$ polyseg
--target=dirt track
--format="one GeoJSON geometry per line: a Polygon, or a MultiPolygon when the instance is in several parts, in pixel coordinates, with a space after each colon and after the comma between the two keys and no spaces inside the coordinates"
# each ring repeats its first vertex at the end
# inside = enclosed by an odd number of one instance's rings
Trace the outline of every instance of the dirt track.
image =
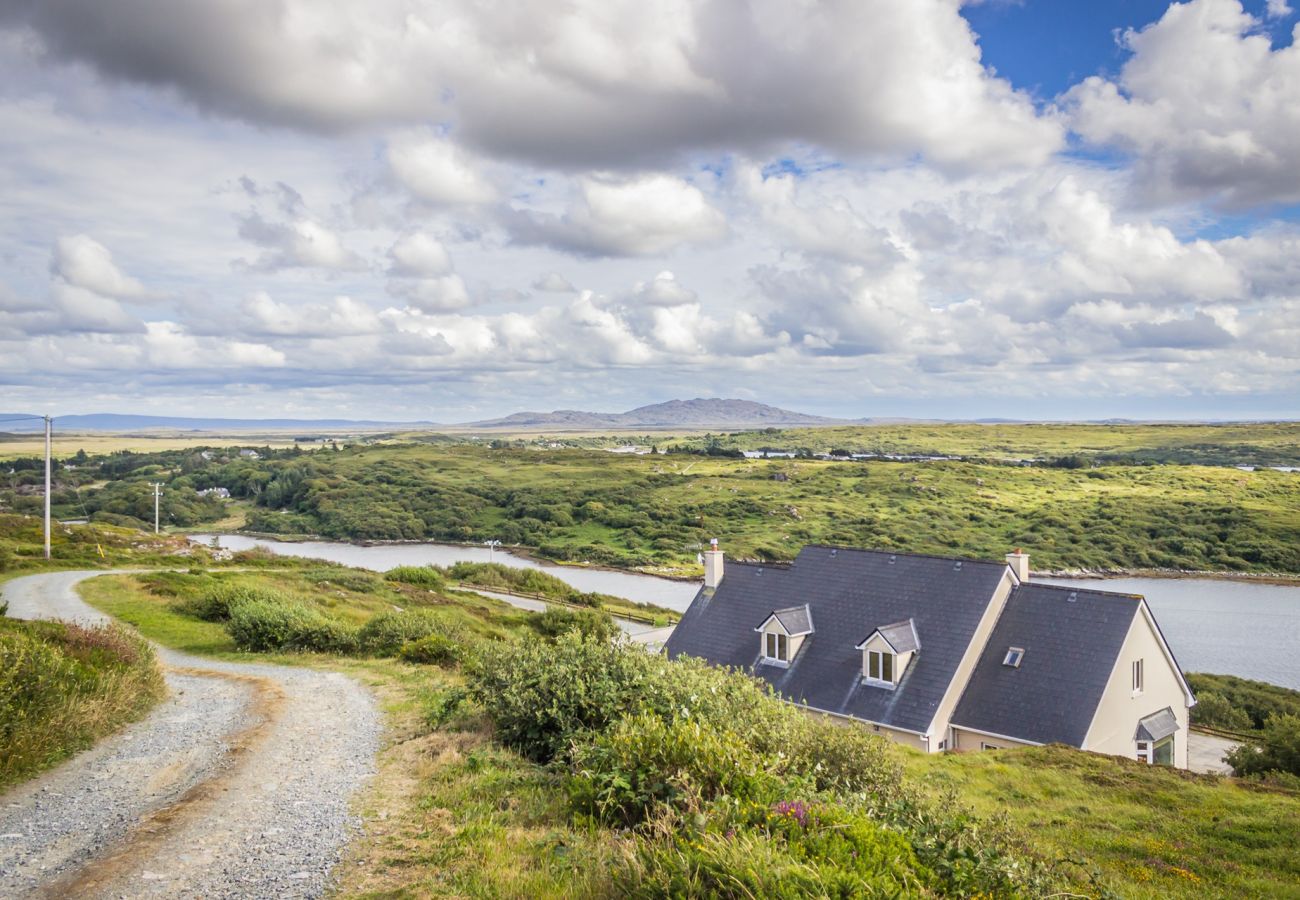
{"type": "MultiPolygon", "coordinates": [[[[160,649],[171,696],[147,718],[39,778],[0,796],[0,896],[263,897],[316,897],[326,892],[331,871],[356,824],[349,809],[351,798],[373,773],[381,720],[369,693],[343,675],[287,667],[218,662],[160,649]]],[[[3,588],[11,617],[103,621],[105,617],[82,602],[75,592],[75,583],[103,572],[65,572],[17,578],[3,588]]]]}

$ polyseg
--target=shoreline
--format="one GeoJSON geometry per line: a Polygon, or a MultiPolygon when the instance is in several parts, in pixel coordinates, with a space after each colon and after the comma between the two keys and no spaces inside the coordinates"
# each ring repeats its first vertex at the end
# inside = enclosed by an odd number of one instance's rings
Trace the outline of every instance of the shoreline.
{"type": "MultiPolygon", "coordinates": [[[[1211,570],[1117,568],[1113,569],[1061,569],[1031,572],[1032,577],[1078,580],[1102,580],[1120,578],[1201,579],[1236,581],[1300,588],[1300,573],[1268,572],[1263,573],[1211,570]]],[[[217,531],[201,532],[205,534],[238,536],[287,543],[318,542],[348,544],[359,547],[376,546],[433,545],[481,549],[485,544],[444,540],[372,540],[340,539],[317,535],[284,535],[247,531],[217,531]]],[[[632,567],[622,568],[605,564],[558,561],[537,554],[534,548],[519,546],[501,546],[495,551],[508,553],[520,559],[547,566],[639,575],[681,582],[700,581],[700,575],[674,574],[632,567]]],[[[770,562],[774,565],[789,564],[762,560],[746,560],[736,557],[737,562],[770,562]]]]}

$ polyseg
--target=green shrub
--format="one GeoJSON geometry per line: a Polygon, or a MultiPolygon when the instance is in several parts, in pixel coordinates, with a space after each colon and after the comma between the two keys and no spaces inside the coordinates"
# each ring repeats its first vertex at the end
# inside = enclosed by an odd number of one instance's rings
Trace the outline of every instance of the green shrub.
{"type": "Polygon", "coordinates": [[[230,619],[232,606],[243,603],[289,604],[297,602],[281,592],[257,587],[250,587],[222,583],[210,587],[193,597],[179,599],[171,605],[178,611],[206,621],[223,622],[230,619]]]}
{"type": "Polygon", "coordinates": [[[1235,774],[1241,776],[1254,776],[1274,772],[1279,772],[1300,777],[1300,715],[1272,715],[1266,722],[1262,734],[1255,740],[1247,742],[1235,748],[1226,755],[1225,759],[1233,768],[1235,774]]]}
{"type": "Polygon", "coordinates": [[[468,699],[468,694],[462,686],[452,686],[433,695],[426,701],[424,717],[427,725],[434,729],[442,727],[458,712],[462,709],[468,699]]]}
{"type": "Polygon", "coordinates": [[[357,633],[361,651],[378,656],[394,656],[406,644],[439,632],[442,627],[438,615],[430,610],[418,608],[380,613],[369,620],[357,633]]]}
{"type": "Polygon", "coordinates": [[[734,803],[772,802],[778,794],[778,784],[763,759],[736,734],[697,720],[665,720],[653,714],[643,713],[625,718],[575,749],[569,786],[570,798],[578,810],[618,825],[634,825],[644,820],[659,805],[694,811],[726,794],[734,803]]]}
{"type": "Polygon", "coordinates": [[[572,609],[556,606],[551,606],[542,612],[534,615],[530,621],[536,630],[544,636],[555,637],[568,632],[577,632],[585,636],[604,641],[611,641],[619,633],[619,629],[609,614],[595,609],[572,609]]]}
{"type": "Polygon", "coordinates": [[[1249,715],[1243,710],[1235,707],[1222,695],[1212,691],[1197,694],[1197,703],[1190,711],[1192,723],[1233,731],[1246,731],[1253,728],[1253,723],[1249,715]]]}
{"type": "Polygon", "coordinates": [[[387,580],[422,587],[428,590],[437,592],[443,590],[446,584],[446,574],[441,568],[431,566],[399,566],[385,572],[384,576],[387,580]]]}
{"type": "Polygon", "coordinates": [[[241,649],[257,652],[284,650],[341,653],[355,652],[359,643],[356,629],[325,614],[315,607],[301,602],[260,598],[242,600],[231,604],[226,628],[241,649]]]}
{"type": "Polygon", "coordinates": [[[810,777],[816,789],[844,794],[860,794],[877,801],[889,800],[896,796],[903,779],[902,767],[886,740],[855,724],[838,724],[830,719],[806,717],[791,729],[782,752],[786,770],[810,777]]]}
{"type": "Polygon", "coordinates": [[[461,644],[440,634],[434,633],[403,644],[398,654],[402,660],[412,663],[447,666],[458,662],[461,656],[461,644]]]}
{"type": "MultiPolygon", "coordinates": [[[[1253,729],[1263,729],[1266,721],[1271,715],[1300,715],[1300,691],[1262,682],[1229,675],[1190,673],[1187,677],[1189,685],[1199,698],[1204,693],[1212,692],[1225,698],[1230,706],[1245,713],[1249,718],[1253,729]]],[[[1193,716],[1196,716],[1197,707],[1193,707],[1193,716]]]]}

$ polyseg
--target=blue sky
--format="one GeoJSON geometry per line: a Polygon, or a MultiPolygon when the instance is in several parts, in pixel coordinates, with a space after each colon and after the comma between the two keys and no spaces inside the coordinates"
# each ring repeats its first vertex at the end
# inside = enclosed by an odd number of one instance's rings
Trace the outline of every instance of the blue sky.
{"type": "Polygon", "coordinates": [[[238,0],[60,0],[0,8],[0,381],[11,409],[467,420],[528,408],[620,409],[673,397],[737,396],[835,416],[1293,418],[1300,385],[1300,53],[1291,40],[1299,18],[1285,0],[1085,3],[856,0],[799,6],[780,1],[671,0],[652,9],[628,0],[525,4],[505,16],[466,0],[377,0],[363,9],[289,0],[275,6],[238,0]]]}

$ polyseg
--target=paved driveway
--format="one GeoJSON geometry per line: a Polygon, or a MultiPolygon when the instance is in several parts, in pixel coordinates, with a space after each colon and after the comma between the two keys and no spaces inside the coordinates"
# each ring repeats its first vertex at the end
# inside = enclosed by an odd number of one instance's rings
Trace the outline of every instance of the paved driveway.
{"type": "Polygon", "coordinates": [[[1206,773],[1231,774],[1231,767],[1222,761],[1222,757],[1230,750],[1238,746],[1238,742],[1192,730],[1189,734],[1188,743],[1188,762],[1190,771],[1206,773]]]}

